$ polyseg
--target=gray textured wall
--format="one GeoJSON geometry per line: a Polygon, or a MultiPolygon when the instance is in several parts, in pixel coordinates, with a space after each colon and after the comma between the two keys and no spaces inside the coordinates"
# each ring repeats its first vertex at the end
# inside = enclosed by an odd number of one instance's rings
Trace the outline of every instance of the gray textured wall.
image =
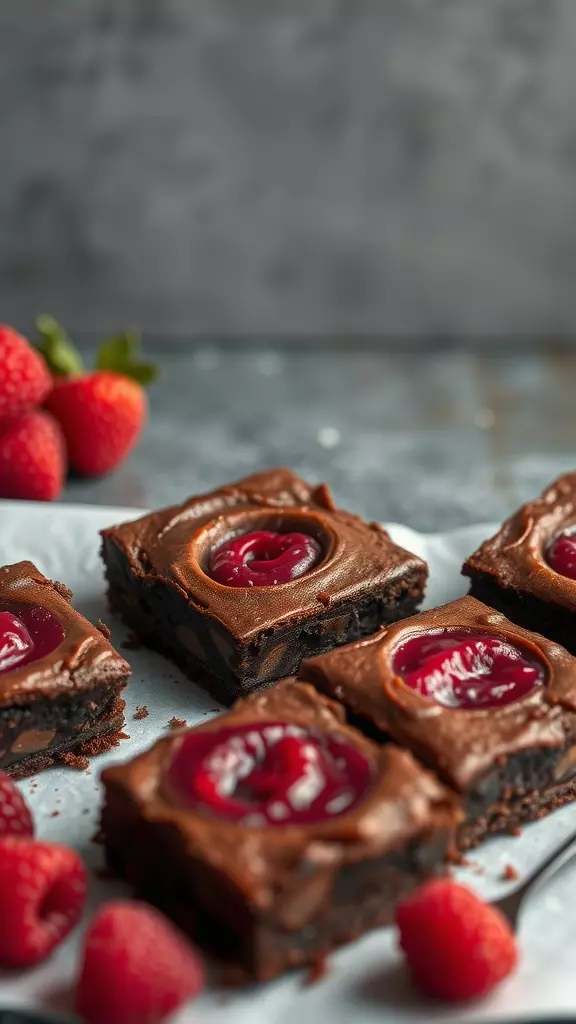
{"type": "Polygon", "coordinates": [[[26,323],[37,309],[45,307],[74,326],[102,330],[129,319],[159,333],[248,332],[520,333],[576,330],[576,0],[0,0],[0,318],[26,323]]]}

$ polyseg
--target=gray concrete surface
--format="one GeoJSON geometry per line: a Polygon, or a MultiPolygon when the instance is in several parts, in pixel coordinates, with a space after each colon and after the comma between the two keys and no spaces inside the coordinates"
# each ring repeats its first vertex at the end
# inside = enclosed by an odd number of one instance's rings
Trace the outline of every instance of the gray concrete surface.
{"type": "Polygon", "coordinates": [[[64,500],[153,507],[182,500],[185,496],[268,466],[285,464],[311,480],[328,480],[342,505],[369,517],[402,522],[421,530],[434,531],[503,517],[521,501],[535,494],[556,475],[576,465],[576,420],[573,413],[576,390],[576,353],[484,355],[444,351],[404,355],[373,350],[339,351],[311,346],[305,348],[177,347],[146,352],[163,362],[163,375],[151,392],[151,416],[140,446],[117,473],[99,481],[70,481],[64,500]]]}
{"type": "Polygon", "coordinates": [[[201,334],[252,335],[381,333],[385,335],[522,335],[576,331],[576,3],[572,0],[49,0],[2,0],[0,7],[0,318],[26,325],[38,310],[50,310],[77,331],[108,330],[130,320],[153,332],[187,338],[201,334]]]}

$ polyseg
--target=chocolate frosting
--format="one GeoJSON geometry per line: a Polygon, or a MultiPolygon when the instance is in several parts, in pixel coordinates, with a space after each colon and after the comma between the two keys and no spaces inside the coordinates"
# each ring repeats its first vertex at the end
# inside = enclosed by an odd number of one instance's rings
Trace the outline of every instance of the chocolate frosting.
{"type": "Polygon", "coordinates": [[[301,927],[316,914],[318,903],[331,888],[339,867],[400,848],[408,840],[430,830],[452,830],[460,819],[459,800],[414,761],[410,754],[391,745],[379,747],[345,724],[343,709],[304,684],[290,680],[238,702],[231,711],[197,728],[201,733],[248,722],[280,721],[337,733],[364,753],[374,765],[375,783],[359,806],[330,820],[313,824],[267,827],[250,827],[176,804],[164,782],[165,772],[182,733],[173,733],[127,764],[106,769],[101,775],[106,789],[118,787],[136,803],[143,818],[161,827],[169,826],[191,857],[197,857],[229,876],[253,907],[274,911],[286,927],[301,927]],[[302,900],[303,880],[308,876],[320,890],[302,900]],[[326,869],[319,878],[314,869],[321,866],[326,869]]]}
{"type": "Polygon", "coordinates": [[[11,671],[0,674],[0,706],[26,704],[37,698],[90,690],[93,686],[127,680],[130,673],[129,665],[114,649],[108,640],[106,626],[103,631],[94,626],[70,605],[71,593],[64,585],[48,580],[30,561],[24,561],[0,568],[0,607],[24,605],[41,607],[50,611],[59,621],[64,632],[61,644],[47,655],[11,671]]]}
{"type": "Polygon", "coordinates": [[[309,616],[328,604],[357,599],[368,592],[393,585],[418,571],[423,583],[428,572],[425,562],[394,544],[387,533],[377,523],[370,523],[336,508],[327,485],[312,487],[285,468],[260,473],[175,506],[156,511],[137,520],[103,531],[126,555],[134,573],[151,581],[160,578],[180,591],[197,610],[221,624],[235,638],[242,641],[260,632],[270,623],[277,624],[309,616]],[[227,587],[211,579],[205,571],[211,551],[232,535],[261,529],[296,530],[313,535],[323,547],[321,563],[304,575],[281,585],[246,588],[227,587]]]}
{"type": "Polygon", "coordinates": [[[299,676],[325,693],[342,701],[351,712],[366,720],[397,743],[404,744],[452,785],[463,791],[501,759],[532,748],[563,747],[568,736],[576,733],[576,659],[557,644],[513,624],[502,615],[472,597],[465,597],[384,628],[368,639],[350,644],[302,663],[299,676]],[[446,708],[412,691],[394,671],[393,656],[398,647],[414,635],[451,627],[466,627],[506,638],[527,648],[544,664],[547,674],[546,682],[521,699],[506,705],[481,709],[446,708]]]}
{"type": "Polygon", "coordinates": [[[483,543],[477,551],[465,561],[462,572],[466,576],[472,576],[476,573],[486,574],[496,579],[500,586],[531,594],[546,602],[551,602],[576,610],[576,581],[558,574],[547,563],[544,554],[549,542],[564,529],[576,525],[576,473],[569,473],[559,478],[536,499],[525,504],[507,520],[493,537],[483,543]]]}

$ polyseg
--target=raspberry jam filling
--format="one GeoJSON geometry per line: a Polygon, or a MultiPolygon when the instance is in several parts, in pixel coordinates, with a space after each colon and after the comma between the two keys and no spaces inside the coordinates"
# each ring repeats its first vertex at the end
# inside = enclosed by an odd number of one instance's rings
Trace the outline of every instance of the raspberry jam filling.
{"type": "Polygon", "coordinates": [[[52,652],[63,641],[64,633],[58,619],[46,609],[36,606],[22,606],[0,609],[0,674],[24,666],[52,652]]]}
{"type": "Polygon", "coordinates": [[[503,706],[524,697],[537,686],[543,685],[546,678],[545,666],[527,649],[497,635],[464,628],[456,628],[414,636],[399,647],[394,655],[393,668],[409,688],[444,707],[474,709],[503,706]]]}
{"type": "Polygon", "coordinates": [[[576,580],[576,531],[561,533],[555,538],[549,546],[546,552],[546,559],[551,568],[560,575],[571,579],[576,580]]]}
{"type": "Polygon", "coordinates": [[[372,766],[364,754],[339,736],[280,722],[266,722],[226,728],[212,732],[191,732],[182,737],[168,770],[167,780],[171,789],[186,806],[211,812],[216,815],[253,827],[318,823],[348,812],[364,798],[372,783],[372,766]]]}
{"type": "Polygon", "coordinates": [[[254,531],[227,542],[212,554],[209,565],[209,574],[216,582],[229,586],[243,587],[266,586],[285,583],[302,576],[314,567],[321,555],[321,546],[313,537],[299,532],[281,533],[266,531],[254,531]]]}

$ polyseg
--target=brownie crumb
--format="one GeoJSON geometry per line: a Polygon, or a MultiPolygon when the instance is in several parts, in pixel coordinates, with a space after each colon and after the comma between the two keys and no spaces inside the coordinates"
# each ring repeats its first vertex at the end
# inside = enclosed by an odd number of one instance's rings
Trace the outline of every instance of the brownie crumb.
{"type": "Polygon", "coordinates": [[[59,810],[55,810],[51,812],[50,817],[54,818],[59,816],[60,815],[60,811],[59,810]]]}
{"type": "Polygon", "coordinates": [[[506,864],[503,869],[502,876],[502,880],[511,882],[519,879],[520,875],[518,871],[514,866],[510,864],[506,864]]]}
{"type": "Polygon", "coordinates": [[[136,707],[133,717],[136,720],[140,720],[144,719],[148,717],[149,713],[147,706],[144,705],[136,707]]]}
{"type": "Polygon", "coordinates": [[[71,603],[73,595],[71,590],[65,585],[57,581],[53,580],[52,584],[57,593],[69,603],[71,603]]]}
{"type": "Polygon", "coordinates": [[[522,831],[520,827],[516,826],[516,827],[511,828],[509,834],[514,837],[519,837],[522,835],[522,831]]]}
{"type": "Polygon", "coordinates": [[[187,722],[185,720],[173,717],[168,721],[168,727],[173,730],[176,730],[184,728],[187,726],[187,722]]]}
{"type": "Polygon", "coordinates": [[[304,977],[304,985],[309,986],[315,984],[322,980],[329,972],[329,962],[327,956],[321,956],[310,965],[304,977]]]}
{"type": "Polygon", "coordinates": [[[111,632],[107,625],[99,618],[96,624],[96,627],[104,637],[106,640],[110,641],[111,637],[111,632]]]}
{"type": "Polygon", "coordinates": [[[325,606],[329,606],[331,598],[327,592],[320,592],[317,596],[317,600],[325,606]]]}
{"type": "Polygon", "coordinates": [[[59,755],[59,760],[67,766],[79,771],[84,771],[88,768],[90,763],[88,757],[74,753],[69,752],[59,755]]]}

